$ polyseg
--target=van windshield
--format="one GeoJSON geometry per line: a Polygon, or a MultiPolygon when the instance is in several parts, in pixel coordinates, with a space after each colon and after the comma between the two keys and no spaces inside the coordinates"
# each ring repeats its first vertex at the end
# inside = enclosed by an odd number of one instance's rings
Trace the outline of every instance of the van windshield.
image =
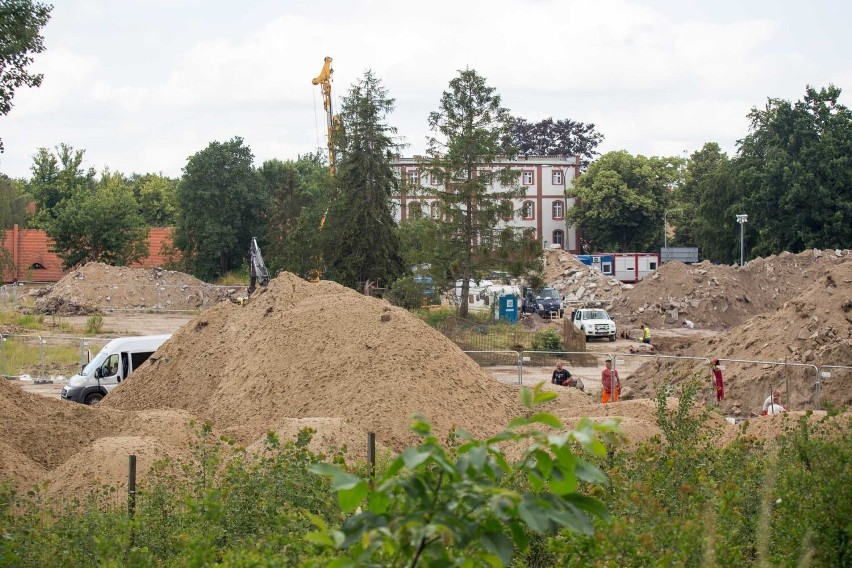
{"type": "Polygon", "coordinates": [[[88,376],[92,375],[95,369],[101,366],[108,356],[106,350],[101,350],[83,369],[79,374],[82,376],[88,376]]]}
{"type": "Polygon", "coordinates": [[[560,299],[558,294],[555,289],[545,289],[537,291],[536,295],[537,299],[560,299]]]}

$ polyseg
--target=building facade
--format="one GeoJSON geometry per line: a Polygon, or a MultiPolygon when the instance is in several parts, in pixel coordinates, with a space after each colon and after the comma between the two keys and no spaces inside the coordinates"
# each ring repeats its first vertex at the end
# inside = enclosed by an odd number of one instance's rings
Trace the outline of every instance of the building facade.
{"type": "MultiPolygon", "coordinates": [[[[578,233],[575,227],[568,223],[566,213],[575,203],[575,198],[567,196],[580,172],[580,162],[578,157],[548,156],[529,156],[491,164],[492,169],[509,167],[517,171],[519,184],[524,191],[522,196],[514,199],[512,219],[505,224],[521,229],[529,229],[544,249],[556,245],[570,252],[578,253],[578,233]]],[[[441,180],[434,178],[422,169],[423,158],[417,157],[406,158],[400,157],[392,162],[397,177],[402,181],[400,194],[392,197],[396,222],[403,222],[409,219],[428,216],[436,220],[440,219],[438,195],[444,189],[441,180]]]]}

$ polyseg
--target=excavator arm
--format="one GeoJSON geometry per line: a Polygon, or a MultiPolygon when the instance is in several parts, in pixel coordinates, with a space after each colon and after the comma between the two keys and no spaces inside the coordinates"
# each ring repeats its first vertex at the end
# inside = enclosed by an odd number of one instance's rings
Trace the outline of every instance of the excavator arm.
{"type": "Polygon", "coordinates": [[[266,287],[270,280],[269,272],[262,257],[261,252],[256,240],[256,237],[252,237],[250,248],[250,284],[248,290],[249,297],[255,289],[257,284],[266,287]]]}
{"type": "Polygon", "coordinates": [[[331,176],[335,177],[335,154],[333,144],[333,134],[337,127],[338,123],[338,117],[333,112],[331,92],[331,83],[333,71],[331,65],[332,61],[332,57],[325,57],[324,61],[324,65],[319,75],[312,80],[312,85],[321,85],[324,108],[326,113],[328,142],[329,168],[331,176]]]}

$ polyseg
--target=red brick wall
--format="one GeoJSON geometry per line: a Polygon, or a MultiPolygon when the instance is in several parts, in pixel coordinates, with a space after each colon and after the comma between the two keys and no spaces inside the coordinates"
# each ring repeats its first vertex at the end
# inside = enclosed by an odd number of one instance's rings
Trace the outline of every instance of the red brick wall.
{"type": "MultiPolygon", "coordinates": [[[[5,230],[5,237],[3,245],[11,256],[15,267],[5,271],[2,277],[5,283],[16,281],[55,282],[64,276],[61,259],[50,250],[52,243],[43,230],[35,229],[19,229],[17,225],[12,229],[5,230]],[[39,263],[44,269],[37,269],[31,268],[35,263],[39,263]]],[[[152,228],[149,233],[148,241],[149,245],[149,256],[132,266],[141,267],[149,267],[162,266],[168,260],[162,253],[162,248],[164,244],[171,246],[171,228],[152,228]]]]}

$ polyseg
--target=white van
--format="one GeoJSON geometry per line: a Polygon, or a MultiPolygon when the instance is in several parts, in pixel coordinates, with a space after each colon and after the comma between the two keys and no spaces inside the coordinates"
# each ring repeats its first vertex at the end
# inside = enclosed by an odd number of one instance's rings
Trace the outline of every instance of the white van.
{"type": "Polygon", "coordinates": [[[89,405],[96,403],[143,364],[172,335],[125,337],[111,340],[79,373],[70,378],[69,383],[62,389],[61,398],[89,405]]]}

